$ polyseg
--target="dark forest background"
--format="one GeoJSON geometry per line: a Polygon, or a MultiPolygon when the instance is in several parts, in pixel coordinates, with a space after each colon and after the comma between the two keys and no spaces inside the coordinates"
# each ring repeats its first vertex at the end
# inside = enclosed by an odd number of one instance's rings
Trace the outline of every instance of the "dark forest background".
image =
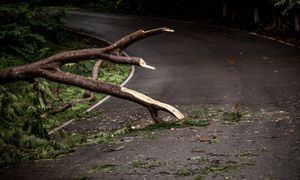
{"type": "Polygon", "coordinates": [[[281,29],[286,29],[293,28],[294,15],[299,15],[300,11],[299,7],[300,3],[300,0],[209,0],[211,1],[203,0],[145,0],[141,1],[135,0],[60,0],[43,0],[42,3],[47,6],[59,6],[80,7],[98,10],[98,11],[128,14],[132,14],[154,16],[160,16],[181,19],[190,19],[199,21],[225,23],[234,23],[241,27],[246,26],[250,27],[256,24],[265,26],[269,23],[273,23],[273,19],[282,16],[286,17],[281,21],[287,21],[283,23],[285,27],[280,27],[281,29]],[[253,20],[256,12],[259,20],[253,20]]]}

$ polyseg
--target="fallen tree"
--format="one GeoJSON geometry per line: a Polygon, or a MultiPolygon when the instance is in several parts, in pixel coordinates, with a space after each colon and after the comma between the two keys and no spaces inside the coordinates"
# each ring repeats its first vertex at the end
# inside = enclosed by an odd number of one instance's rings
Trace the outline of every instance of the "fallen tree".
{"type": "Polygon", "coordinates": [[[63,72],[61,69],[62,65],[70,63],[77,63],[81,61],[95,59],[100,59],[122,64],[129,64],[151,69],[156,69],[149,65],[140,57],[129,57],[121,56],[120,52],[135,42],[144,38],[150,36],[165,32],[173,32],[173,30],[168,28],[158,28],[146,31],[140,30],[128,35],[108,46],[103,48],[95,48],[75,50],[57,54],[33,63],[21,66],[7,68],[0,71],[0,84],[2,84],[24,80],[25,81],[34,82],[34,78],[42,78],[59,83],[80,87],[86,89],[86,94],[92,97],[91,93],[89,91],[107,94],[120,98],[132,101],[146,107],[149,111],[153,120],[157,123],[161,122],[158,116],[158,111],[164,111],[170,113],[178,119],[182,119],[184,118],[183,114],[171,105],[158,101],[138,92],[127,88],[114,85],[100,81],[94,78],[90,79],[86,77],[81,76],[67,72],[63,72]]]}

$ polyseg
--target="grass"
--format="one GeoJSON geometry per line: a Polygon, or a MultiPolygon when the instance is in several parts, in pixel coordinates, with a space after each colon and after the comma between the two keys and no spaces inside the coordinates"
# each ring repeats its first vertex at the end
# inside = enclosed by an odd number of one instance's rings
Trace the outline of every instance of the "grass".
{"type": "Polygon", "coordinates": [[[70,146],[81,145],[93,145],[100,144],[113,143],[115,139],[113,138],[120,136],[142,132],[150,132],[157,131],[166,130],[174,128],[181,128],[193,126],[200,127],[207,126],[208,122],[200,120],[192,119],[187,119],[183,121],[171,122],[166,122],[158,124],[154,124],[138,129],[127,128],[127,127],[112,131],[102,132],[90,135],[85,135],[77,134],[75,133],[70,136],[66,135],[63,130],[58,131],[55,135],[57,135],[61,138],[58,139],[63,139],[63,142],[69,144],[70,146]]]}
{"type": "MultiPolygon", "coordinates": [[[[65,138],[61,142],[49,140],[48,131],[73,118],[87,118],[93,116],[100,116],[99,112],[95,113],[83,114],[84,110],[88,108],[93,102],[78,104],[69,109],[54,116],[40,116],[47,110],[56,108],[63,104],[73,100],[82,98],[84,90],[80,88],[59,84],[41,79],[39,79],[39,90],[43,92],[43,96],[34,90],[34,85],[26,82],[19,82],[7,84],[0,87],[0,98],[1,102],[0,107],[0,158],[0,166],[9,164],[13,164],[25,161],[32,160],[54,158],[72,152],[72,147],[81,144],[90,144],[108,142],[109,138],[105,135],[94,137],[88,137],[76,134],[65,138]]],[[[78,35],[68,34],[67,37],[60,42],[50,42],[50,49],[45,57],[65,51],[84,48],[102,47],[106,44],[93,39],[78,35]]],[[[131,66],[112,64],[114,63],[102,63],[100,70],[100,80],[114,84],[120,84],[126,79],[130,72],[131,66]]],[[[91,76],[91,72],[95,61],[87,61],[83,63],[73,64],[68,64],[62,67],[62,70],[78,74],[87,77],[91,76]]],[[[11,57],[0,62],[0,67],[3,68],[13,66],[22,65],[25,61],[11,57]]],[[[96,101],[106,96],[98,93],[96,94],[96,101]]],[[[63,132],[60,132],[61,135],[66,136],[63,132]]],[[[116,134],[108,134],[112,136],[116,134]]]]}
{"type": "MultiPolygon", "coordinates": [[[[205,127],[209,125],[208,121],[204,121],[199,118],[196,117],[196,116],[192,116],[195,118],[188,118],[182,121],[170,122],[164,122],[162,123],[149,125],[145,127],[137,129],[132,129],[131,127],[127,127],[116,130],[96,133],[96,134],[89,135],[85,135],[77,134],[75,133],[68,137],[65,133],[61,132],[62,130],[59,131],[55,134],[58,134],[65,143],[70,144],[72,145],[70,146],[79,145],[92,145],[101,144],[112,143],[114,142],[116,137],[131,134],[138,134],[141,132],[151,132],[156,131],[167,130],[176,128],[193,127],[205,127]]],[[[153,139],[157,139],[154,137],[150,138],[153,139]]]]}
{"type": "Polygon", "coordinates": [[[138,131],[150,131],[150,132],[154,131],[158,131],[171,129],[176,128],[182,128],[190,126],[200,127],[204,127],[209,125],[210,124],[206,121],[204,121],[197,119],[186,119],[186,120],[174,122],[163,122],[158,124],[154,124],[147,126],[143,128],[137,129],[132,129],[131,132],[138,131]]]}
{"type": "MultiPolygon", "coordinates": [[[[85,139],[80,143],[76,143],[78,144],[85,145],[91,145],[107,143],[111,143],[114,141],[114,137],[116,137],[129,134],[135,134],[141,132],[149,132],[165,130],[188,127],[205,127],[209,125],[209,124],[208,120],[202,120],[202,116],[200,119],[200,115],[196,113],[193,114],[193,115],[181,121],[171,122],[164,122],[157,124],[152,124],[141,128],[135,129],[128,127],[122,128],[117,130],[102,132],[90,135],[86,135],[74,134],[70,136],[68,136],[64,133],[60,132],[64,130],[62,130],[57,132],[56,134],[58,134],[61,138],[65,138],[67,137],[72,138],[73,136],[76,137],[81,137],[85,139]]],[[[88,113],[90,114],[81,115],[80,117],[88,118],[89,117],[93,117],[98,114],[93,114],[88,113]]],[[[151,137],[151,139],[156,139],[155,137],[151,137]]],[[[196,111],[199,112],[201,111],[196,111]]]]}
{"type": "Polygon", "coordinates": [[[124,135],[130,132],[130,129],[126,128],[123,128],[121,129],[109,132],[100,132],[96,134],[92,135],[90,135],[86,136],[84,143],[81,144],[83,145],[90,145],[101,144],[110,143],[114,141],[114,139],[112,138],[119,136],[124,135]]]}
{"type": "Polygon", "coordinates": [[[242,117],[242,113],[240,112],[224,112],[223,115],[223,120],[226,125],[226,123],[228,124],[240,122],[242,117]]]}
{"type": "MultiPolygon", "coordinates": [[[[116,137],[131,134],[142,132],[151,132],[155,131],[166,130],[174,128],[181,128],[193,126],[201,127],[209,125],[207,121],[202,121],[201,119],[197,119],[194,117],[195,119],[185,119],[184,121],[172,122],[168,122],[157,124],[150,125],[143,128],[137,129],[127,128],[127,127],[112,131],[102,132],[90,135],[84,135],[73,133],[74,134],[68,136],[64,131],[65,130],[59,130],[56,134],[60,135],[61,142],[67,145],[71,148],[77,146],[90,145],[103,144],[114,143],[116,137]]],[[[135,160],[130,163],[130,165],[134,167],[138,167],[148,169],[154,168],[163,165],[161,162],[157,161],[147,161],[135,160]]]]}
{"type": "Polygon", "coordinates": [[[218,173],[223,172],[227,172],[235,170],[237,170],[243,165],[237,165],[227,164],[229,165],[219,166],[211,166],[205,167],[200,169],[202,175],[203,174],[218,173]]]}
{"type": "MultiPolygon", "coordinates": [[[[59,52],[63,52],[67,50],[70,50],[86,48],[102,47],[106,45],[106,44],[93,39],[84,37],[79,35],[69,35],[69,40],[65,41],[60,44],[56,44],[51,46],[51,50],[48,54],[48,56],[59,52]],[[68,41],[71,39],[73,41],[68,41]]],[[[131,67],[127,65],[120,65],[112,63],[106,62],[101,65],[99,76],[99,80],[113,84],[121,84],[129,75],[131,67]]],[[[91,106],[92,102],[88,102],[84,103],[78,104],[68,110],[53,117],[48,117],[44,124],[45,124],[46,128],[50,130],[58,126],[64,122],[68,120],[81,115],[84,110],[91,106]]],[[[56,91],[60,91],[60,99],[64,102],[69,102],[75,99],[81,99],[84,93],[84,89],[65,85],[55,83],[51,82],[50,85],[53,94],[56,91]]],[[[85,61],[84,63],[74,64],[68,64],[62,67],[63,71],[69,72],[88,77],[90,77],[95,61],[85,61]]],[[[105,97],[105,95],[100,93],[95,93],[96,99],[95,101],[99,101],[101,99],[105,97]]]]}
{"type": "Polygon", "coordinates": [[[194,175],[194,170],[186,168],[180,168],[182,169],[178,169],[175,173],[176,176],[189,176],[194,175]]]}
{"type": "Polygon", "coordinates": [[[119,166],[116,164],[100,164],[94,167],[89,170],[89,173],[111,173],[116,171],[117,169],[118,171],[119,166]]]}
{"type": "Polygon", "coordinates": [[[151,160],[149,161],[138,160],[134,160],[130,162],[129,165],[135,168],[153,169],[157,167],[161,167],[163,164],[162,162],[158,161],[151,160]]]}
{"type": "MultiPolygon", "coordinates": [[[[191,126],[198,127],[205,127],[209,125],[209,120],[204,117],[203,112],[199,107],[198,109],[194,109],[190,115],[185,119],[181,121],[171,122],[161,122],[163,123],[149,125],[145,127],[138,129],[131,129],[131,132],[140,131],[156,131],[172,129],[177,128],[182,128],[191,126]]],[[[204,110],[205,112],[209,110],[204,110]]]]}
{"type": "MultiPolygon", "coordinates": [[[[82,98],[84,93],[84,89],[70,86],[46,81],[40,78],[39,88],[45,94],[47,102],[43,102],[42,98],[38,97],[41,103],[42,109],[54,109],[62,104],[78,99],[82,98]]],[[[89,38],[80,35],[76,35],[69,33],[66,38],[59,42],[54,42],[50,43],[50,50],[47,52],[46,57],[65,51],[86,48],[102,47],[106,45],[105,43],[89,38]]],[[[129,75],[132,66],[124,65],[120,65],[106,62],[101,65],[99,76],[99,80],[113,84],[121,84],[129,75]]],[[[91,106],[94,102],[87,102],[85,103],[77,104],[65,111],[54,116],[49,116],[43,120],[44,127],[49,130],[50,130],[73,118],[81,115],[85,109],[91,106]]],[[[62,70],[84,76],[89,77],[91,76],[91,72],[94,65],[95,61],[91,60],[83,63],[63,65],[62,70]]],[[[34,93],[32,84],[21,82],[11,83],[3,86],[9,91],[22,96],[26,96],[30,93],[34,93]],[[28,92],[22,93],[23,89],[28,89],[28,92]]],[[[0,61],[0,67],[3,68],[13,66],[22,65],[24,61],[11,57],[12,60],[0,61]]],[[[106,96],[100,93],[95,93],[96,99],[95,101],[98,101],[106,96]]]]}

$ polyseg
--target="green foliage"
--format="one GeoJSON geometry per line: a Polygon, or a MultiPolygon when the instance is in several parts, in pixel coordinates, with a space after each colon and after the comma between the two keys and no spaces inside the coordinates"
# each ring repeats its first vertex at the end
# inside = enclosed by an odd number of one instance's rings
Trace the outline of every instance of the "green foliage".
{"type": "Polygon", "coordinates": [[[185,126],[194,126],[199,127],[208,126],[209,124],[208,119],[212,117],[213,115],[211,114],[209,109],[205,108],[195,108],[189,113],[188,117],[181,123],[185,126]]]}
{"type": "Polygon", "coordinates": [[[86,135],[76,134],[68,135],[62,130],[58,133],[62,136],[60,140],[50,140],[36,136],[19,128],[12,126],[7,126],[1,122],[0,130],[0,166],[18,163],[29,160],[48,159],[57,158],[57,157],[74,151],[72,148],[79,145],[93,145],[97,144],[110,143],[113,139],[113,137],[123,135],[129,132],[129,129],[125,128],[110,132],[102,132],[92,135],[86,135]]]}
{"type": "Polygon", "coordinates": [[[73,134],[70,136],[65,136],[63,140],[63,142],[67,144],[72,147],[76,146],[77,145],[84,144],[82,143],[86,142],[85,137],[82,135],[74,133],[75,134],[73,134]]]}
{"type": "Polygon", "coordinates": [[[159,167],[165,164],[161,163],[163,162],[151,160],[149,161],[138,160],[134,160],[130,162],[129,165],[133,166],[131,167],[140,168],[149,169],[153,169],[157,167],[159,167]]]}
{"type": "MultiPolygon", "coordinates": [[[[14,88],[20,90],[20,92],[18,93],[9,91],[9,88],[6,88],[2,86],[0,86],[0,93],[1,91],[0,100],[1,100],[0,107],[0,118],[4,120],[4,121],[11,122],[31,121],[33,116],[33,118],[35,118],[43,111],[39,99],[38,101],[38,97],[33,91],[33,85],[29,84],[22,86],[22,89],[14,88]],[[23,95],[26,94],[26,96],[23,95]]],[[[18,83],[15,85],[20,85],[23,83],[18,83]]],[[[38,123],[36,123],[36,126],[38,126],[38,123]]]]}
{"type": "Polygon", "coordinates": [[[239,122],[241,120],[242,114],[243,113],[237,112],[224,112],[223,115],[223,120],[228,123],[232,123],[239,122]]]}
{"type": "MultiPolygon", "coordinates": [[[[56,108],[65,103],[82,98],[84,90],[79,88],[62,85],[55,83],[50,83],[42,79],[38,79],[34,84],[30,84],[23,82],[11,83],[4,86],[0,86],[0,139],[0,166],[4,165],[17,163],[28,160],[34,160],[44,158],[53,158],[71,151],[71,147],[87,142],[92,137],[86,137],[79,135],[64,135],[63,141],[59,142],[50,140],[48,130],[58,126],[63,122],[80,115],[89,105],[89,103],[81,104],[75,106],[63,113],[53,116],[43,116],[49,111],[56,108]]],[[[0,2],[0,44],[0,69],[29,63],[48,56],[64,51],[89,47],[89,48],[102,46],[104,45],[95,40],[72,35],[66,33],[65,26],[66,19],[63,12],[48,13],[40,8],[40,2],[35,0],[27,1],[20,0],[16,1],[9,1],[5,0],[0,2]]],[[[128,75],[130,70],[130,66],[122,66],[106,63],[101,68],[102,80],[119,85],[128,75]]],[[[61,68],[66,71],[85,76],[91,76],[91,71],[94,65],[95,61],[89,61],[73,65],[68,65],[61,68]]],[[[95,138],[95,142],[108,142],[107,136],[103,136],[101,140],[95,138]]],[[[96,94],[97,99],[104,97],[102,94],[96,94]]]]}
{"type": "MultiPolygon", "coordinates": [[[[0,128],[1,132],[0,137],[0,153],[1,159],[0,166],[8,164],[17,163],[28,160],[33,160],[43,158],[54,158],[70,151],[69,147],[73,147],[80,144],[92,144],[107,143],[111,141],[114,136],[125,134],[128,129],[122,129],[112,133],[101,133],[91,136],[86,137],[76,134],[68,136],[63,132],[59,133],[64,137],[62,142],[50,141],[47,130],[56,127],[64,121],[71,119],[80,114],[88,107],[88,103],[81,105],[77,105],[63,113],[53,116],[43,118],[42,114],[53,108],[57,108],[62,103],[55,93],[59,88],[59,97],[60,95],[65,103],[77,98],[82,98],[83,90],[79,88],[66,86],[41,80],[39,82],[39,91],[43,93],[37,93],[34,89],[34,84],[18,83],[10,84],[4,87],[0,85],[0,128]]],[[[101,70],[105,73],[112,75],[114,70],[121,68],[122,70],[124,66],[118,66],[118,68],[113,68],[114,64],[108,64],[106,70],[101,70]]],[[[112,83],[119,83],[127,77],[124,73],[121,79],[115,81],[111,80],[112,83]]],[[[98,98],[104,96],[98,94],[98,98]]]]}
{"type": "MultiPolygon", "coordinates": [[[[61,142],[50,140],[47,131],[58,126],[65,121],[78,117],[88,118],[90,116],[100,115],[95,113],[83,114],[83,111],[89,107],[90,103],[79,104],[74,106],[66,111],[53,116],[44,116],[44,114],[53,109],[55,109],[63,104],[83,97],[83,89],[46,81],[42,79],[37,79],[33,84],[22,82],[13,83],[0,86],[0,128],[1,132],[0,137],[0,153],[1,159],[0,166],[4,165],[17,163],[29,160],[35,160],[43,158],[53,158],[67,153],[72,152],[72,147],[82,144],[93,144],[109,142],[113,136],[123,133],[122,130],[114,132],[108,136],[104,135],[100,137],[87,137],[79,134],[67,135],[64,131],[60,131],[61,142]]],[[[82,48],[93,47],[101,47],[104,45],[98,41],[84,37],[70,34],[66,34],[66,37],[61,41],[49,42],[50,49],[46,55],[48,56],[63,51],[82,48]]],[[[130,66],[122,66],[109,63],[104,63],[101,67],[101,74],[105,80],[115,84],[119,84],[125,80],[130,71],[130,66]],[[115,73],[117,77],[113,77],[115,73]]],[[[95,61],[87,61],[84,63],[66,65],[62,69],[66,71],[89,77],[95,61]]],[[[1,56],[6,61],[0,61],[0,68],[22,64],[25,62],[21,58],[16,63],[14,59],[10,62],[5,58],[14,56],[1,56]]],[[[96,100],[104,97],[104,94],[96,94],[96,100]]]]}
{"type": "Polygon", "coordinates": [[[30,135],[30,133],[22,130],[15,127],[7,129],[2,121],[2,123],[0,127],[1,131],[0,136],[0,166],[22,162],[28,160],[34,160],[44,158],[54,158],[62,154],[70,152],[69,145],[61,142],[46,140],[48,139],[38,137],[34,135],[30,135]]]}
{"type": "Polygon", "coordinates": [[[297,9],[299,10],[300,6],[300,0],[277,0],[277,3],[276,1],[275,6],[278,6],[282,8],[283,9],[282,13],[285,15],[287,15],[289,12],[294,11],[297,9]]]}
{"type": "MultiPolygon", "coordinates": [[[[108,82],[114,84],[120,84],[128,77],[130,70],[130,66],[126,65],[120,65],[106,62],[101,65],[99,76],[99,79],[105,82],[108,82]]],[[[52,101],[52,107],[59,107],[62,103],[59,98],[63,100],[63,102],[70,102],[76,99],[82,99],[85,89],[54,83],[50,83],[52,94],[56,94],[55,95],[53,99],[56,101],[52,101]],[[57,95],[56,92],[60,92],[57,95]]],[[[50,116],[44,124],[48,128],[46,129],[51,129],[56,127],[60,125],[64,121],[74,118],[83,113],[83,111],[87,109],[93,102],[88,102],[75,105],[71,108],[64,112],[54,116],[50,116]]],[[[73,64],[69,64],[61,68],[65,71],[85,76],[91,76],[91,71],[94,65],[95,61],[87,61],[87,63],[73,64]]],[[[96,100],[102,99],[101,98],[105,97],[105,94],[95,93],[96,100]]]]}
{"type": "Polygon", "coordinates": [[[196,180],[203,180],[205,179],[201,176],[197,176],[193,179],[196,180]]]}
{"type": "Polygon", "coordinates": [[[105,81],[103,82],[108,82],[112,84],[121,84],[129,74],[128,73],[130,70],[130,66],[126,65],[125,66],[123,65],[108,63],[104,63],[102,67],[100,70],[100,75],[99,73],[100,80],[105,81]]]}
{"type": "Polygon", "coordinates": [[[98,165],[92,168],[89,172],[92,173],[111,173],[117,170],[119,166],[116,164],[101,164],[99,165],[98,165]]]}
{"type": "Polygon", "coordinates": [[[43,127],[42,120],[39,115],[43,110],[38,99],[38,97],[33,91],[33,85],[29,84],[30,85],[23,86],[23,90],[18,93],[14,93],[10,92],[5,88],[1,86],[0,87],[1,94],[0,98],[1,102],[0,107],[0,146],[0,156],[1,158],[0,165],[4,165],[14,163],[23,162],[21,161],[32,159],[30,160],[36,159],[40,157],[49,157],[48,151],[49,153],[52,147],[53,150],[62,150],[57,144],[53,144],[53,142],[46,140],[50,138],[49,137],[46,129],[43,127]]]}
{"type": "Polygon", "coordinates": [[[111,142],[113,137],[114,137],[127,134],[129,131],[130,133],[130,129],[126,128],[124,128],[111,132],[100,132],[96,134],[87,136],[85,139],[85,143],[83,144],[89,145],[102,144],[111,142]]]}
{"type": "Polygon", "coordinates": [[[157,124],[153,124],[140,129],[130,129],[130,132],[149,131],[155,131],[166,130],[176,128],[181,128],[191,126],[200,127],[204,127],[209,125],[209,123],[200,119],[186,119],[182,121],[172,122],[164,122],[157,124]]]}
{"type": "Polygon", "coordinates": [[[205,120],[199,119],[188,119],[184,121],[183,120],[183,124],[188,126],[203,127],[208,126],[209,124],[209,122],[205,120]]]}
{"type": "Polygon", "coordinates": [[[6,46],[0,46],[0,53],[1,61],[7,61],[7,66],[11,59],[17,58],[18,62],[14,62],[10,65],[18,65],[28,63],[44,57],[49,49],[49,40],[57,40],[64,37],[65,31],[65,17],[63,13],[59,13],[51,15],[46,12],[41,10],[37,5],[38,1],[31,1],[27,2],[18,1],[14,3],[0,3],[0,43],[6,46]]]}
{"type": "Polygon", "coordinates": [[[194,174],[193,170],[185,168],[180,168],[182,169],[178,169],[176,173],[175,174],[175,175],[180,176],[190,176],[194,174]]]}

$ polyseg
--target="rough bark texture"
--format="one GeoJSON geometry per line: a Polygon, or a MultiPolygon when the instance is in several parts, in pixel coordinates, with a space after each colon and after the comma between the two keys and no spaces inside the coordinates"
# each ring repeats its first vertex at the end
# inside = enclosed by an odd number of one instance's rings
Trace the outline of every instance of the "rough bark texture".
{"type": "MultiPolygon", "coordinates": [[[[166,28],[159,28],[146,31],[140,30],[128,35],[107,47],[103,48],[96,48],[75,50],[61,53],[27,65],[4,69],[0,71],[0,84],[1,84],[23,80],[28,81],[32,81],[36,78],[40,77],[55,82],[80,87],[90,91],[108,94],[117,97],[135,102],[147,108],[151,114],[152,118],[156,123],[160,122],[157,113],[159,110],[167,112],[182,120],[184,117],[182,113],[175,108],[167,104],[158,101],[133,90],[99,81],[94,78],[97,75],[93,75],[93,79],[91,79],[59,70],[61,66],[68,63],[77,63],[84,60],[97,59],[107,60],[115,63],[135,65],[151,69],[155,69],[154,67],[147,65],[143,59],[138,57],[126,57],[119,55],[122,50],[137,41],[146,37],[165,32],[173,32],[173,30],[166,28]]],[[[73,105],[69,103],[61,107],[61,110],[73,105]]]]}
{"type": "MultiPolygon", "coordinates": [[[[65,103],[59,107],[50,111],[43,115],[45,116],[58,114],[59,113],[65,111],[75,105],[79,103],[82,103],[91,101],[95,100],[96,97],[95,96],[90,90],[85,90],[84,94],[82,99],[78,99],[67,103],[65,103]]],[[[97,80],[98,78],[99,71],[100,67],[103,62],[103,60],[97,60],[95,63],[95,64],[92,71],[92,79],[97,80]]]]}
{"type": "MultiPolygon", "coordinates": [[[[93,68],[92,73],[92,79],[96,80],[98,79],[99,71],[100,67],[103,62],[103,60],[97,60],[93,68]]],[[[87,90],[85,90],[84,95],[85,98],[88,98],[94,95],[93,94],[91,91],[87,90]]]]}

